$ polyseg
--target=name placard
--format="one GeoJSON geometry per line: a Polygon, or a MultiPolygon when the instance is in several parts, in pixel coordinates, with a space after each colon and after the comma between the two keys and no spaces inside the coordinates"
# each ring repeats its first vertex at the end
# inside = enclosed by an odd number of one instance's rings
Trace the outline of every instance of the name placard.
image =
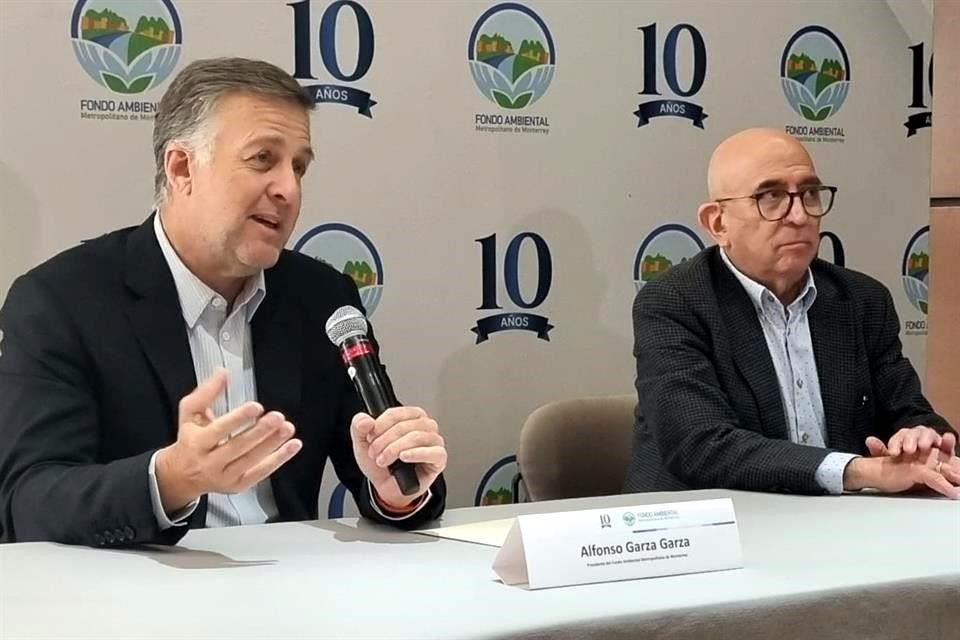
{"type": "Polygon", "coordinates": [[[742,552],[732,499],[724,498],[707,500],[518,516],[493,564],[493,569],[506,585],[525,584],[532,589],[742,568],[742,552]]]}

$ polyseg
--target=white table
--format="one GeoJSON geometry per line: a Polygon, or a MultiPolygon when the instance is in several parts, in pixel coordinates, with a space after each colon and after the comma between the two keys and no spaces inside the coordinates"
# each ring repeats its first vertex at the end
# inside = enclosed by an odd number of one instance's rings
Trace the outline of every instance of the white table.
{"type": "Polygon", "coordinates": [[[103,550],[44,543],[0,545],[0,638],[230,638],[433,638],[451,640],[463,638],[795,638],[817,640],[840,638],[960,639],[960,503],[941,499],[864,496],[805,497],[717,491],[622,496],[448,511],[442,523],[450,525],[527,513],[731,496],[735,503],[744,551],[744,570],[533,591],[502,585],[490,569],[496,548],[400,532],[351,519],[193,531],[177,547],[103,550]]]}

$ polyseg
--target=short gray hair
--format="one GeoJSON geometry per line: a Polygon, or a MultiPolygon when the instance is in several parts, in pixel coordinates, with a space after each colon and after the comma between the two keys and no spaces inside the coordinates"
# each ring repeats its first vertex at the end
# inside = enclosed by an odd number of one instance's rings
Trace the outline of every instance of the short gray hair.
{"type": "Polygon", "coordinates": [[[167,193],[164,157],[167,146],[172,142],[183,144],[204,162],[208,159],[213,141],[214,131],[212,114],[219,101],[228,94],[246,92],[288,100],[301,106],[308,113],[316,105],[311,97],[290,74],[275,65],[259,60],[232,57],[198,60],[188,65],[174,78],[161,99],[154,123],[153,144],[156,165],[154,191],[154,204],[157,209],[164,203],[167,193]]]}

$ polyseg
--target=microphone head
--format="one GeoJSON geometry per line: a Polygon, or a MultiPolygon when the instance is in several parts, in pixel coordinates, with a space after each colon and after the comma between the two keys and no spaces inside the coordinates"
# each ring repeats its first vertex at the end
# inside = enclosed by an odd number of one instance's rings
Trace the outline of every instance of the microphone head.
{"type": "Polygon", "coordinates": [[[368,329],[368,325],[362,313],[353,306],[345,305],[333,312],[325,324],[325,330],[328,337],[336,346],[340,347],[346,339],[353,337],[366,336],[368,329]]]}

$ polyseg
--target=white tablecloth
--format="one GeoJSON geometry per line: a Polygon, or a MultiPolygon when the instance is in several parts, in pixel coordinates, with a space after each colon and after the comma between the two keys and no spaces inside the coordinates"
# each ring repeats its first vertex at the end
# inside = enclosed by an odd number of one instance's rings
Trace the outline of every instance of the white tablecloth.
{"type": "Polygon", "coordinates": [[[960,640],[960,503],[941,499],[867,496],[804,497],[718,491],[634,495],[447,511],[442,524],[451,525],[518,514],[732,496],[741,528],[745,567],[741,570],[533,591],[502,585],[490,568],[496,548],[405,533],[352,519],[191,531],[177,547],[102,550],[45,543],[0,545],[0,638],[231,638],[437,638],[682,638],[919,639],[960,640]]]}

